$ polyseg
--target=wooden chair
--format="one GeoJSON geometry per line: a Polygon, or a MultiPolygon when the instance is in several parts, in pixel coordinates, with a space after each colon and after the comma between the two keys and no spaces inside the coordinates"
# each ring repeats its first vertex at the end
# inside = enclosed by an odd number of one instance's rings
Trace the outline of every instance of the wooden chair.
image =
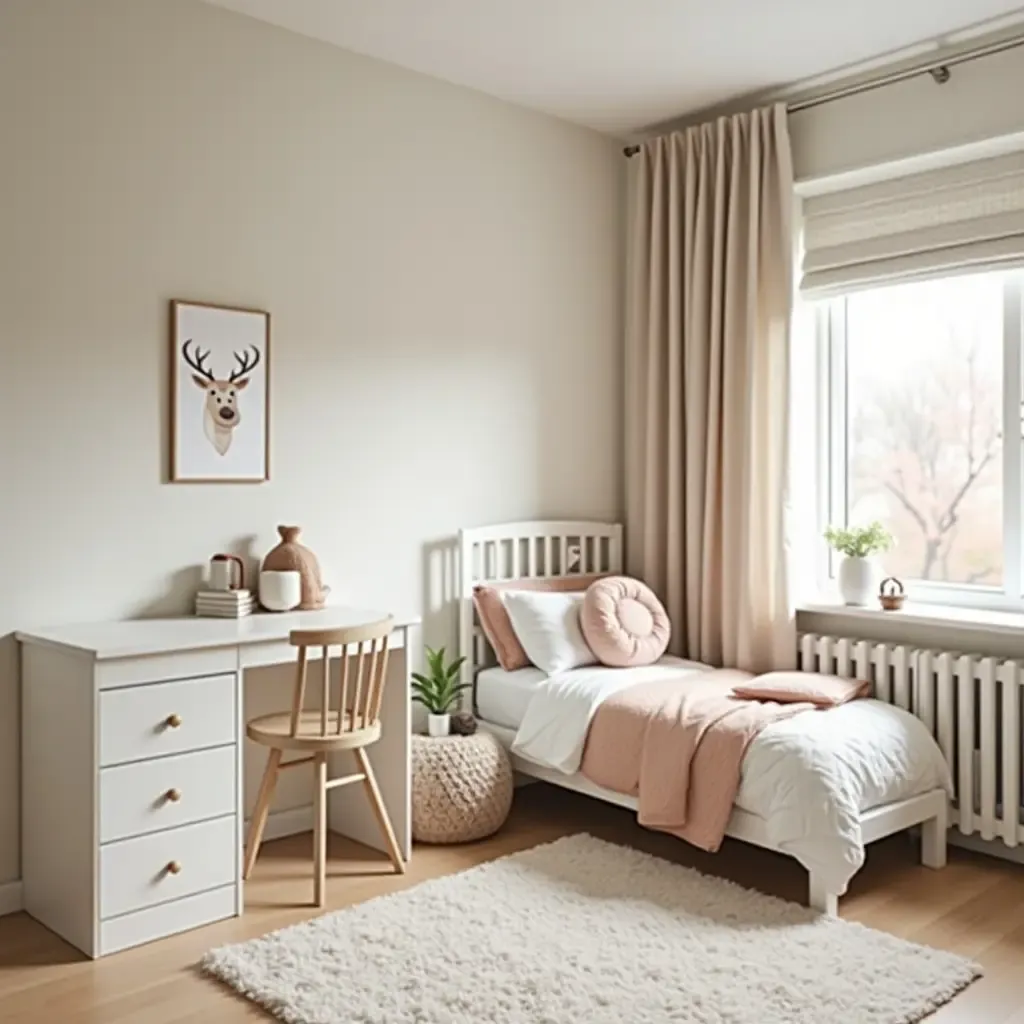
{"type": "Polygon", "coordinates": [[[365,748],[380,739],[380,714],[388,660],[387,643],[394,621],[390,618],[362,626],[325,630],[292,630],[288,642],[298,648],[298,666],[291,711],[262,716],[247,723],[247,737],[270,749],[246,843],[243,878],[249,878],[257,857],[279,771],[312,762],[314,770],[314,894],[316,906],[324,906],[326,873],[327,791],[335,787],[362,781],[377,818],[396,871],[404,874],[404,862],[365,748]],[[322,666],[320,710],[304,711],[308,653],[310,647],[322,647],[322,666]],[[349,750],[354,754],[359,772],[330,780],[327,771],[329,753],[349,750]],[[337,710],[332,710],[329,648],[340,645],[340,681],[337,710]],[[307,756],[281,763],[284,751],[306,752],[307,756]]]}

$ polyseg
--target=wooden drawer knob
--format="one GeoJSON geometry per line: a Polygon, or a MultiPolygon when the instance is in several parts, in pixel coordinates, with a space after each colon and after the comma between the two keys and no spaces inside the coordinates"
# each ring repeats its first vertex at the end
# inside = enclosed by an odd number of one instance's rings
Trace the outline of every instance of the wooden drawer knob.
{"type": "Polygon", "coordinates": [[[170,861],[166,868],[167,873],[174,875],[180,874],[181,868],[181,864],[177,861],[170,861]]]}
{"type": "Polygon", "coordinates": [[[177,714],[172,714],[164,721],[168,728],[176,729],[180,727],[182,723],[181,717],[177,714]]]}
{"type": "Polygon", "coordinates": [[[167,800],[174,803],[179,802],[182,796],[181,791],[176,788],[171,788],[165,795],[167,800]]]}

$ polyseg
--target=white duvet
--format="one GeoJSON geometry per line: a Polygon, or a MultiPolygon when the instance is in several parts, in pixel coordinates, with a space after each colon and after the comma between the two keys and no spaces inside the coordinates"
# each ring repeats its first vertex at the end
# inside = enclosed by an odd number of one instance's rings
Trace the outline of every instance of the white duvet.
{"type": "MultiPolygon", "coordinates": [[[[949,770],[938,746],[923,724],[903,709],[864,698],[826,711],[809,711],[766,727],[753,742],[745,755],[736,806],[764,820],[770,841],[820,877],[830,890],[842,894],[865,860],[859,813],[878,806],[938,788],[952,789],[949,770]]],[[[654,666],[633,669],[581,668],[555,675],[538,684],[512,745],[515,753],[538,764],[572,775],[579,770],[590,721],[602,701],[620,689],[682,671],[704,671],[707,666],[667,657],[654,666]]]]}

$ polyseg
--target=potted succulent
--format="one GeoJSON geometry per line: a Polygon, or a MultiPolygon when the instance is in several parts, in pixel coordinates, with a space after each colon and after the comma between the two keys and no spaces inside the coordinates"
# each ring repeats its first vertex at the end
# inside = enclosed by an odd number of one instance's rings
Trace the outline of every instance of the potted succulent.
{"type": "Polygon", "coordinates": [[[866,526],[845,528],[830,526],[825,530],[824,537],[833,549],[844,556],[838,567],[838,586],[844,604],[854,606],[865,606],[870,604],[877,590],[881,574],[873,555],[890,550],[893,544],[893,537],[877,520],[866,526]]]}
{"type": "Polygon", "coordinates": [[[461,657],[446,665],[445,647],[435,650],[428,647],[426,651],[427,674],[413,673],[412,680],[413,700],[424,705],[428,712],[428,734],[433,737],[446,736],[450,733],[451,709],[458,704],[462,691],[469,689],[469,684],[459,684],[461,668],[466,659],[461,657]]]}

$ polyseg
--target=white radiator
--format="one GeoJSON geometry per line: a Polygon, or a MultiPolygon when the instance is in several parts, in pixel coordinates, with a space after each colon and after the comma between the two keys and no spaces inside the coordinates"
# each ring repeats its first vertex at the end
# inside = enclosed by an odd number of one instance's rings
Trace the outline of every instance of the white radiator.
{"type": "Polygon", "coordinates": [[[907,646],[802,633],[799,642],[800,669],[870,680],[875,698],[910,711],[928,727],[939,744],[951,768],[956,792],[956,809],[952,818],[961,834],[1001,840],[1011,849],[1024,841],[1024,815],[1021,808],[1023,731],[1021,714],[1024,673],[1020,662],[955,652],[927,650],[907,646]]]}

